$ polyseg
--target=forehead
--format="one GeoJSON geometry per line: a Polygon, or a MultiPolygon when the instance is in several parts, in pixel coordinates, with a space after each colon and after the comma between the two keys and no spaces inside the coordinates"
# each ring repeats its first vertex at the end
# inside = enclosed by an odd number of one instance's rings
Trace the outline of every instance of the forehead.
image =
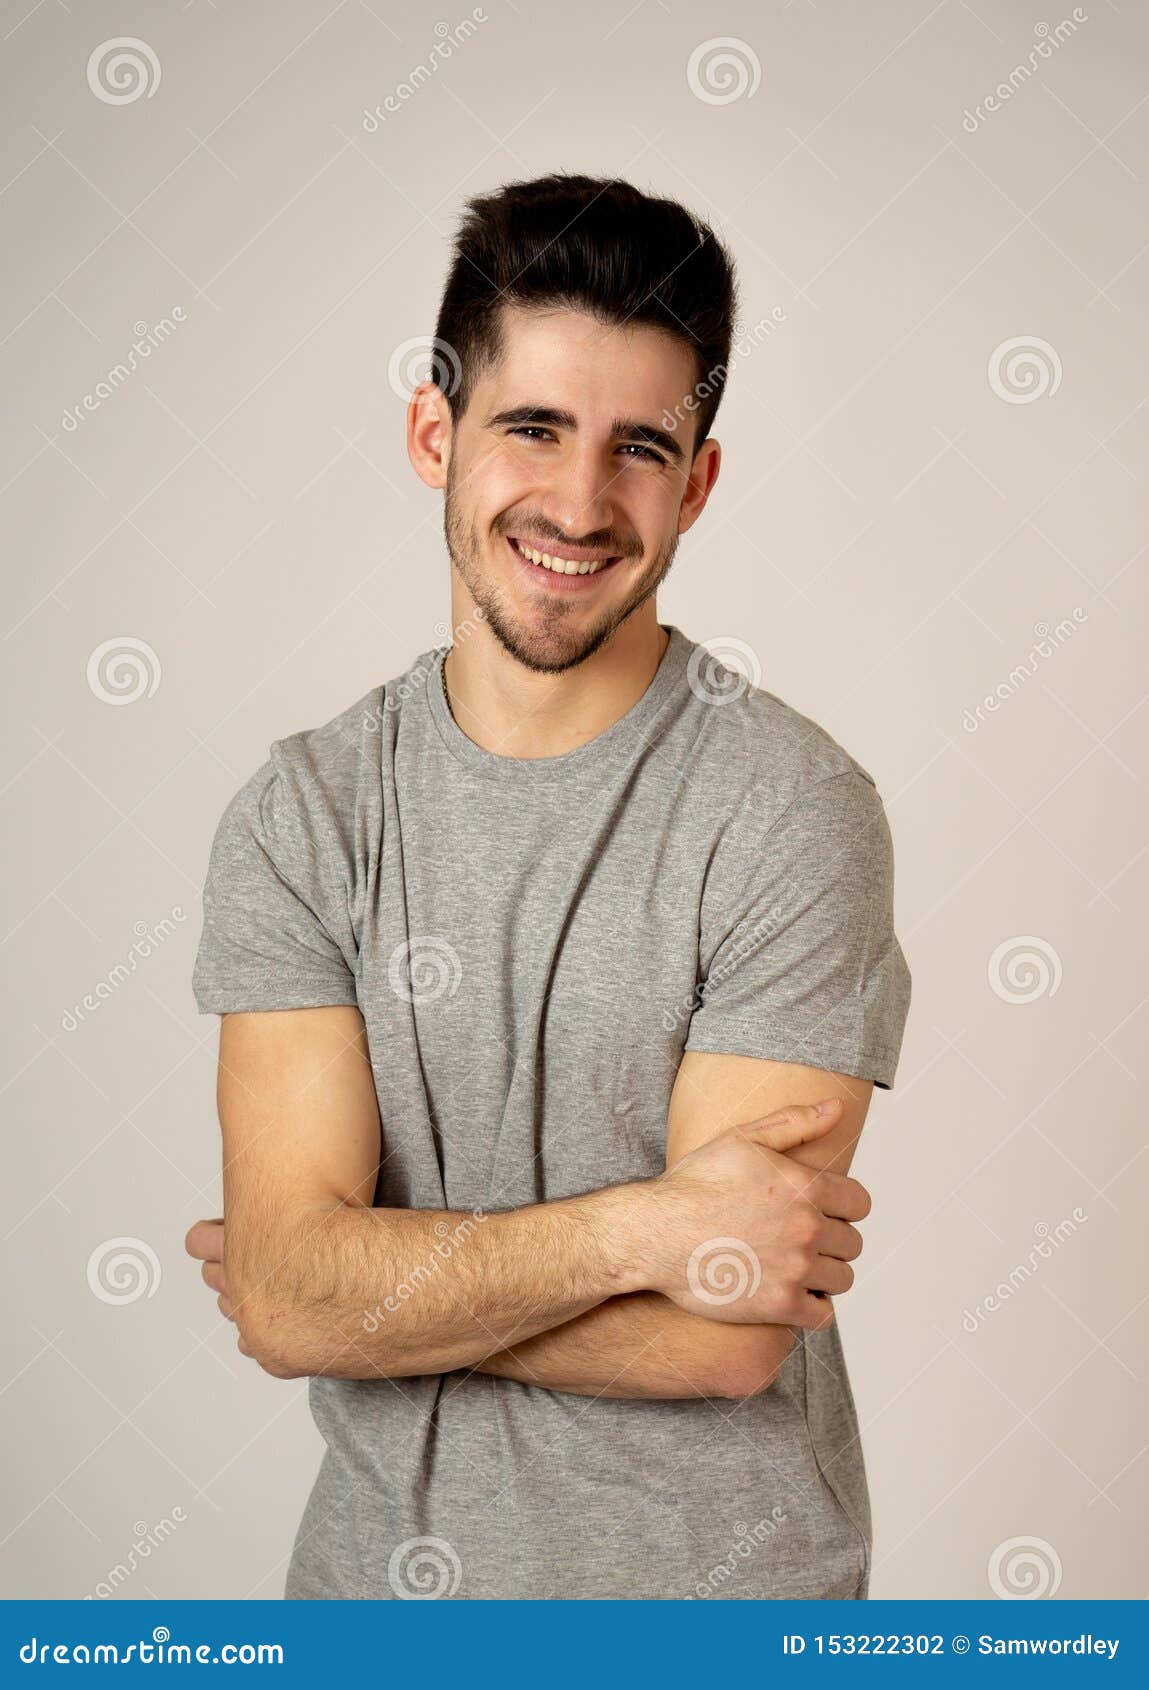
{"type": "Polygon", "coordinates": [[[585,312],[561,308],[532,309],[504,304],[499,312],[504,354],[497,369],[484,371],[481,387],[501,401],[513,398],[610,411],[612,415],[641,404],[646,408],[671,405],[696,382],[696,360],[689,346],[673,335],[647,324],[607,324],[585,312]]]}

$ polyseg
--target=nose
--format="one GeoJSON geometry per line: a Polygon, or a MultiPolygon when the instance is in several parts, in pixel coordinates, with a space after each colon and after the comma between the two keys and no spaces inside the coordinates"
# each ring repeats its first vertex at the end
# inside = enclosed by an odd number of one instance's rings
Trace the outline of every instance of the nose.
{"type": "Polygon", "coordinates": [[[610,530],[613,523],[612,491],[615,474],[613,464],[590,447],[583,449],[572,449],[556,471],[553,483],[543,501],[545,513],[572,542],[610,530]]]}

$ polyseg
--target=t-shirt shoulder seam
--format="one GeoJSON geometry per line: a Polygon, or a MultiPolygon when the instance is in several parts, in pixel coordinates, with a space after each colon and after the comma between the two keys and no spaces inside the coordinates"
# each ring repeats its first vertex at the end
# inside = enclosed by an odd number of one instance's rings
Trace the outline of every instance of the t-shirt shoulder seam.
{"type": "Polygon", "coordinates": [[[778,827],[795,805],[829,783],[846,778],[853,780],[860,779],[877,794],[876,784],[868,774],[855,765],[839,770],[803,787],[797,792],[772,821],[763,836],[764,841],[778,827]]]}

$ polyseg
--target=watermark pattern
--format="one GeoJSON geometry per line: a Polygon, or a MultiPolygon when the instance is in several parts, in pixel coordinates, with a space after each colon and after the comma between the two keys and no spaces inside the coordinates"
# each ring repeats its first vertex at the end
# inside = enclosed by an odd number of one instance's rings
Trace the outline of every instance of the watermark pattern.
{"type": "Polygon", "coordinates": [[[487,1217],[480,1208],[476,1208],[453,1228],[444,1219],[436,1222],[434,1228],[438,1241],[432,1247],[432,1256],[427,1263],[416,1266],[406,1280],[400,1281],[394,1290],[372,1311],[365,1311],[362,1323],[363,1330],[369,1334],[377,1332],[388,1314],[396,1314],[404,1302],[408,1302],[454,1253],[457,1246],[466,1242],[477,1229],[475,1223],[484,1221],[487,1217]]]}
{"type": "Polygon", "coordinates": [[[1074,1208],[1070,1217],[1060,1221],[1052,1230],[1044,1220],[1034,1224],[1034,1231],[1037,1241],[1028,1253],[1026,1260],[1012,1268],[1007,1278],[971,1309],[963,1309],[962,1326],[970,1334],[976,1333],[983,1322],[1010,1300],[1038,1271],[1043,1262],[1048,1260],[1061,1245],[1076,1234],[1079,1228],[1088,1218],[1087,1212],[1079,1205],[1074,1208]]]}
{"type": "Polygon", "coordinates": [[[707,1599],[719,1592],[734,1578],[760,1545],[769,1539],[787,1519],[785,1511],[777,1504],[768,1516],[751,1526],[739,1521],[734,1526],[735,1540],[726,1557],[715,1565],[684,1599],[707,1599]]]}
{"type": "Polygon", "coordinates": [[[125,359],[112,366],[104,377],[97,382],[92,392],[86,394],[78,404],[65,411],[61,419],[61,428],[67,432],[75,432],[86,417],[94,412],[122,386],[147,358],[175,332],[175,327],[188,319],[182,306],[175,305],[168,316],[163,317],[153,325],[139,320],[133,326],[134,340],[125,359]]]}
{"type": "Polygon", "coordinates": [[[458,388],[462,373],[461,359],[455,349],[439,337],[416,336],[404,341],[393,351],[388,362],[388,384],[398,397],[409,403],[417,387],[428,381],[435,381],[444,395],[449,397],[458,388]]]}
{"type": "Polygon", "coordinates": [[[1029,1004],[1044,996],[1052,997],[1058,991],[1062,977],[1062,965],[1058,953],[1045,939],[1031,935],[1019,935],[1007,939],[997,946],[991,955],[987,967],[988,982],[995,995],[1011,1005],[1029,1004]]]}
{"type": "Polygon", "coordinates": [[[693,1294],[701,1301],[715,1305],[725,1305],[754,1294],[760,1285],[762,1276],[761,1263],[752,1247],[744,1240],[734,1237],[715,1237],[695,1246],[687,1265],[687,1280],[693,1294]]]}
{"type": "Polygon", "coordinates": [[[996,111],[1009,102],[1039,69],[1042,61],[1049,59],[1064,42],[1075,35],[1080,24],[1087,21],[1088,13],[1082,8],[1075,5],[1070,18],[1064,19],[1052,29],[1043,21],[1034,25],[1035,45],[1030,49],[1026,61],[1014,66],[1008,77],[971,110],[968,106],[963,113],[963,128],[972,135],[996,111]]]}
{"type": "MultiPolygon", "coordinates": [[[[662,428],[672,433],[727,379],[731,366],[721,362],[711,367],[675,407],[665,409],[660,420],[662,428]]],[[[732,342],[732,353],[741,359],[747,356],[772,335],[777,326],[787,320],[783,307],[774,305],[768,317],[760,318],[748,333],[741,324],[735,324],[732,342]]]]}
{"type": "Polygon", "coordinates": [[[1023,335],[1004,340],[994,349],[988,361],[987,372],[990,387],[998,397],[1011,404],[1025,404],[1056,394],[1061,384],[1063,371],[1059,354],[1049,342],[1037,336],[1023,335]]]}
{"type": "Polygon", "coordinates": [[[1035,623],[1034,630],[1037,642],[1030,650],[1023,664],[1015,665],[1006,678],[971,711],[968,707],[963,713],[962,726],[967,733],[975,733],[983,720],[982,712],[990,716],[1020,690],[1036,672],[1042,660],[1047,659],[1067,641],[1088,618],[1088,613],[1080,606],[1075,606],[1070,617],[1064,617],[1052,628],[1045,622],[1035,623]]]}
{"type": "Polygon", "coordinates": [[[434,632],[440,643],[445,642],[450,637],[451,643],[458,645],[464,644],[485,621],[485,612],[482,606],[475,605],[471,614],[458,623],[452,625],[442,621],[435,623],[434,632]]]}
{"type": "Polygon", "coordinates": [[[717,37],[703,42],[694,48],[687,63],[686,78],[688,86],[695,97],[710,105],[727,105],[743,98],[752,98],[761,83],[761,63],[754,49],[743,38],[717,37]]]}
{"type": "Polygon", "coordinates": [[[663,1030],[670,1034],[691,1018],[695,1011],[704,1006],[707,998],[714,988],[739,967],[744,958],[775,933],[784,915],[784,906],[776,904],[750,929],[747,918],[739,921],[733,931],[730,951],[721,964],[712,967],[706,979],[675,1009],[664,1009],[662,1016],[663,1030]]]}
{"type": "Polygon", "coordinates": [[[160,62],[154,50],[143,40],[131,36],[105,40],[93,50],[88,60],[86,72],[88,85],[92,93],[104,103],[112,105],[130,104],[142,97],[152,98],[158,90],[162,75],[160,62]]]}
{"type": "Polygon", "coordinates": [[[98,1299],[106,1304],[119,1306],[154,1296],[159,1287],[162,1275],[158,1257],[150,1245],[140,1239],[131,1237],[116,1237],[103,1242],[94,1249],[89,1257],[86,1271],[89,1288],[98,1299]]]}
{"type": "Polygon", "coordinates": [[[393,951],[389,965],[389,981],[397,996],[410,1003],[427,1004],[445,995],[453,997],[461,981],[462,965],[457,953],[447,940],[437,936],[426,936],[404,941],[393,951]]]}
{"type": "MultiPolygon", "coordinates": [[[[406,699],[423,687],[434,669],[436,653],[432,653],[423,661],[414,665],[401,679],[386,688],[381,706],[366,713],[363,720],[368,731],[378,731],[384,716],[399,710],[406,699]]],[[[461,645],[474,634],[486,618],[482,606],[475,606],[471,614],[453,627],[443,622],[436,623],[434,630],[437,640],[444,642],[450,634],[452,644],[461,645]]]]}
{"type": "Polygon", "coordinates": [[[387,685],[380,705],[365,713],[362,720],[368,732],[378,732],[381,728],[384,717],[399,711],[406,700],[418,692],[426,683],[434,668],[434,657],[429,657],[426,661],[414,665],[400,680],[387,685]]]}
{"type": "Polygon", "coordinates": [[[388,1582],[397,1598],[428,1600],[454,1596],[462,1577],[462,1564],[456,1551],[447,1540],[433,1535],[405,1540],[391,1554],[388,1567],[388,1582]]]}
{"type": "Polygon", "coordinates": [[[132,704],[142,698],[154,696],[161,681],[161,666],[157,653],[146,641],[132,636],[116,636],[102,643],[89,656],[86,671],[88,685],[95,697],[104,703],[116,706],[132,704]]]}
{"type": "Polygon", "coordinates": [[[755,652],[747,643],[733,636],[723,636],[697,643],[687,665],[688,685],[698,699],[707,704],[726,704],[759,685],[761,680],[761,665],[755,652]]]}
{"type": "Polygon", "coordinates": [[[1043,1538],[1021,1536],[1008,1539],[996,1547],[990,1556],[987,1568],[988,1581],[995,1595],[1003,1599],[1046,1599],[1054,1596],[1062,1581],[1062,1564],[1056,1549],[1043,1538]]]}
{"type": "Polygon", "coordinates": [[[181,906],[173,906],[171,914],[152,927],[142,921],[135,922],[133,930],[137,937],[129,950],[127,960],[119,962],[76,1004],[62,1015],[61,1024],[65,1032],[75,1031],[91,1013],[116,992],[120,986],[136,972],[139,962],[148,959],[175,929],[173,922],[182,923],[186,918],[181,906]]]}
{"type": "Polygon", "coordinates": [[[425,62],[415,66],[385,99],[372,109],[364,109],[361,126],[368,134],[376,134],[387,118],[401,111],[403,107],[437,71],[440,65],[450,58],[454,50],[476,33],[476,26],[489,20],[482,7],[475,6],[471,13],[452,29],[445,21],[439,21],[434,28],[436,40],[425,62]]]}
{"type": "Polygon", "coordinates": [[[171,1643],[171,1631],[165,1624],[153,1628],[150,1639],[138,1638],[129,1642],[41,1642],[35,1635],[19,1649],[19,1659],[24,1664],[74,1664],[104,1666],[127,1665],[162,1665],[267,1664],[284,1664],[284,1647],[278,1643],[236,1643],[231,1641],[207,1643],[171,1643]]]}
{"type": "Polygon", "coordinates": [[[134,1540],[124,1561],[119,1562],[98,1582],[93,1591],[85,1595],[84,1600],[110,1600],[135,1572],[142,1561],[146,1561],[188,1517],[178,1504],[171,1509],[170,1513],[150,1528],[145,1522],[136,1522],[133,1527],[134,1540]]]}

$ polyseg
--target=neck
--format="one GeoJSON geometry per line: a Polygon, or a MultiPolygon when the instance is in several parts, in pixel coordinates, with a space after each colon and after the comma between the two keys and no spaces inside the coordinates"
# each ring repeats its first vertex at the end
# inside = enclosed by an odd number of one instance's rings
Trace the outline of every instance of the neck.
{"type": "MultiPolygon", "coordinates": [[[[451,710],[461,730],[481,748],[503,756],[525,759],[560,756],[598,737],[632,708],[651,684],[669,642],[651,599],[623,623],[589,659],[561,673],[536,673],[516,661],[481,622],[465,640],[452,645],[443,668],[451,710]]],[[[457,627],[466,618],[456,613],[457,627]]]]}

